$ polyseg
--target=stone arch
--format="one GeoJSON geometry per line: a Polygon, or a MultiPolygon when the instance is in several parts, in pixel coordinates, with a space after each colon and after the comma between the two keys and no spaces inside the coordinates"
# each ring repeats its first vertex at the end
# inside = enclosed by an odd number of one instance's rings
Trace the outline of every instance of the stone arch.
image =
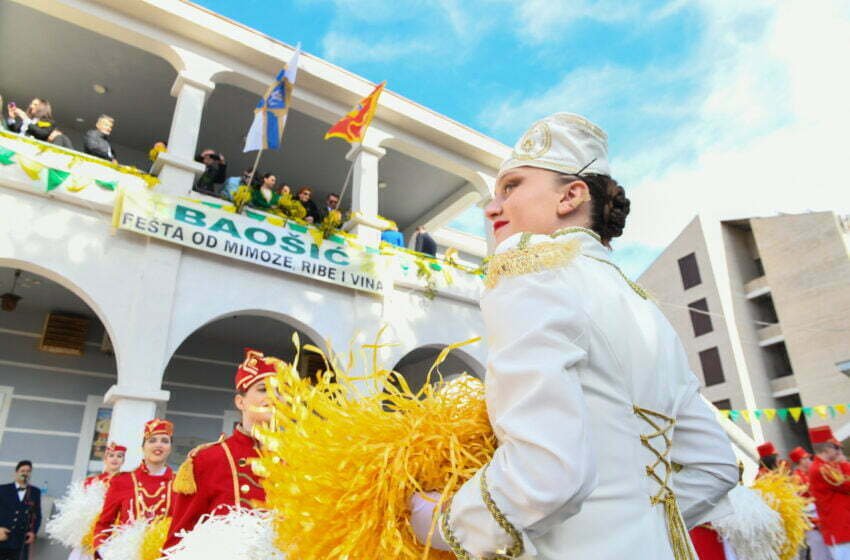
{"type": "MultiPolygon", "coordinates": [[[[425,344],[408,352],[395,361],[392,369],[402,374],[406,379],[412,390],[417,391],[426,381],[428,372],[441,351],[445,348],[446,344],[425,344]]],[[[467,373],[483,380],[485,369],[484,365],[473,356],[462,348],[458,348],[451,351],[445,361],[435,370],[445,378],[451,377],[463,373],[467,373]]]]}
{"type": "Polygon", "coordinates": [[[70,291],[88,306],[102,324],[113,346],[113,351],[116,362],[117,370],[121,372],[121,346],[115,331],[112,319],[109,315],[92,295],[77,282],[65,275],[50,268],[28,261],[17,259],[0,257],[0,268],[18,269],[30,273],[39,275],[70,291]]]}

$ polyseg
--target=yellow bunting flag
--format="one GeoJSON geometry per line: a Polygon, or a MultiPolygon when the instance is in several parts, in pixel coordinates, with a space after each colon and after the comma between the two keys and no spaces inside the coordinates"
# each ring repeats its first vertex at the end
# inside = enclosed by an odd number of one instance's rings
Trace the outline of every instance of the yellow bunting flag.
{"type": "Polygon", "coordinates": [[[802,408],[800,407],[793,407],[788,409],[789,412],[792,417],[795,421],[799,421],[800,417],[802,413],[802,408]]]}
{"type": "Polygon", "coordinates": [[[750,415],[750,411],[748,410],[741,410],[741,415],[747,423],[751,423],[750,415]]]}
{"type": "Polygon", "coordinates": [[[813,408],[816,413],[823,418],[827,418],[828,415],[827,406],[825,405],[814,406],[813,408]]]}
{"type": "Polygon", "coordinates": [[[771,408],[769,409],[764,409],[764,414],[768,421],[773,421],[775,417],[777,412],[776,409],[771,408]]]}
{"type": "Polygon", "coordinates": [[[834,405],[835,410],[840,414],[844,415],[847,411],[847,406],[844,404],[836,404],[838,405],[834,405]]]}
{"type": "Polygon", "coordinates": [[[39,180],[41,171],[46,167],[43,164],[21,154],[17,154],[17,160],[21,168],[31,180],[39,180]]]}

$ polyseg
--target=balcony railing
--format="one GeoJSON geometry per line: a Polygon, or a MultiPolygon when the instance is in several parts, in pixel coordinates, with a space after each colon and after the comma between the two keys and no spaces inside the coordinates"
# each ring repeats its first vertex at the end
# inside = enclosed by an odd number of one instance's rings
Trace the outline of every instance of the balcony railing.
{"type": "Polygon", "coordinates": [[[768,284],[766,276],[761,276],[750,281],[745,284],[745,292],[747,299],[755,299],[771,292],[770,288],[768,284]]]}
{"type": "Polygon", "coordinates": [[[779,323],[775,323],[770,325],[762,327],[757,331],[759,340],[759,346],[764,347],[784,342],[785,338],[779,323]]]}
{"type": "MultiPolygon", "coordinates": [[[[121,191],[155,191],[158,179],[135,168],[113,164],[84,154],[0,130],[0,185],[19,190],[56,198],[63,201],[110,213],[115,205],[121,191]]],[[[441,296],[468,302],[477,302],[483,287],[481,271],[454,261],[437,258],[393,246],[383,245],[372,252],[386,259],[388,279],[396,286],[424,292],[428,297],[441,296]]],[[[246,208],[243,216],[264,223],[264,227],[290,229],[315,237],[321,242],[321,234],[314,227],[286,221],[280,217],[252,208],[246,208]]],[[[236,210],[231,203],[193,192],[185,197],[177,197],[178,201],[231,213],[236,210]]],[[[362,250],[357,238],[340,231],[327,238],[330,243],[362,250]]]]}

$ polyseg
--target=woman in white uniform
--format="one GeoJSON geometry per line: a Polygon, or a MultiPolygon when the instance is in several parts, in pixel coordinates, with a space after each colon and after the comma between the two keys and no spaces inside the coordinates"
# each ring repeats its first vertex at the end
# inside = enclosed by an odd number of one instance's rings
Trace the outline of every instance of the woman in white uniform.
{"type": "MultiPolygon", "coordinates": [[[[517,143],[511,156],[501,166],[492,202],[485,208],[498,246],[488,266],[487,289],[481,303],[490,350],[486,380],[488,414],[500,444],[491,462],[462,487],[442,514],[435,546],[453,550],[457,558],[566,558],[674,560],[695,559],[686,529],[724,514],[725,495],[738,481],[738,466],[728,439],[699,392],[700,384],[692,372],[679,339],[656,305],[610,261],[610,240],[622,234],[630,204],[622,189],[610,176],[605,132],[580,116],[560,112],[535,123],[517,143]]],[[[432,507],[415,497],[414,515],[429,517],[432,507]]]]}

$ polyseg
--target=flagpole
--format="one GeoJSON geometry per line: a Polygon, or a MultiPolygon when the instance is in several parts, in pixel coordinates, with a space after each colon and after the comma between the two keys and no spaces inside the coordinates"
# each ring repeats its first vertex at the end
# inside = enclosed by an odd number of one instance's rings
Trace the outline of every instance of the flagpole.
{"type": "Polygon", "coordinates": [[[347,189],[348,184],[352,176],[353,169],[354,165],[354,162],[351,162],[342,188],[339,197],[341,206],[343,199],[345,193],[347,189]]]}
{"type": "Polygon", "coordinates": [[[252,189],[252,184],[256,173],[259,161],[263,152],[263,148],[259,148],[252,169],[250,177],[248,181],[248,187],[252,189]]]}

